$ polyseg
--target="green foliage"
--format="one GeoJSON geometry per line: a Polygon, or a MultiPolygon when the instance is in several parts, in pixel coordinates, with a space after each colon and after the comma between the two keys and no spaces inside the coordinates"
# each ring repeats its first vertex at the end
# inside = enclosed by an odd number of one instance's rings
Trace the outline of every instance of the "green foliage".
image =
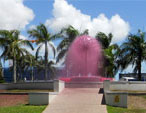
{"type": "Polygon", "coordinates": [[[102,32],[99,32],[96,36],[96,38],[101,44],[103,48],[104,49],[108,49],[108,48],[111,44],[112,39],[113,35],[111,34],[112,33],[108,34],[108,36],[102,32]]]}
{"type": "Polygon", "coordinates": [[[0,113],[42,113],[42,112],[45,108],[47,106],[39,106],[25,105],[18,105],[18,106],[4,107],[0,107],[0,113]]]}
{"type": "Polygon", "coordinates": [[[30,53],[26,50],[26,49],[22,47],[23,45],[31,48],[32,50],[33,48],[33,47],[29,41],[28,40],[24,40],[20,39],[20,32],[17,30],[10,30],[12,31],[4,30],[0,30],[0,46],[2,50],[3,48],[3,52],[0,57],[1,58],[3,58],[5,60],[13,60],[13,79],[15,83],[17,79],[16,77],[17,69],[16,70],[17,64],[18,59],[19,59],[26,54],[30,53]]]}
{"type": "Polygon", "coordinates": [[[89,33],[88,34],[88,29],[87,29],[81,33],[76,29],[74,27],[70,25],[71,26],[66,27],[68,28],[63,28],[60,33],[61,35],[59,36],[63,39],[59,44],[57,48],[58,53],[59,51],[56,62],[58,62],[66,56],[66,51],[67,53],[68,49],[73,41],[74,41],[77,36],[82,35],[88,35],[89,33]]]}
{"type": "Polygon", "coordinates": [[[71,44],[74,40],[79,34],[79,31],[77,30],[72,26],[67,26],[69,27],[65,28],[62,29],[60,35],[61,33],[61,38],[63,38],[63,39],[60,43],[57,48],[58,53],[59,51],[57,58],[57,62],[58,62],[65,56],[68,49],[71,44]]]}
{"type": "Polygon", "coordinates": [[[136,73],[138,73],[138,77],[140,81],[141,79],[141,63],[144,61],[146,61],[146,46],[145,33],[140,31],[140,29],[137,34],[130,34],[128,37],[127,41],[123,43],[120,47],[121,50],[118,57],[118,64],[120,65],[118,65],[121,69],[122,70],[126,69],[131,63],[133,67],[134,65],[134,70],[132,70],[136,73]]]}
{"type": "Polygon", "coordinates": [[[104,70],[104,74],[102,75],[107,76],[108,76],[112,77],[117,73],[118,69],[116,66],[116,54],[119,49],[118,45],[116,44],[111,44],[112,38],[113,37],[111,33],[107,35],[101,32],[99,32],[96,36],[96,38],[101,44],[104,51],[103,50],[104,59],[103,57],[104,62],[103,64],[104,70]]]}
{"type": "Polygon", "coordinates": [[[1,78],[0,83],[4,83],[6,82],[2,79],[1,78]]]}
{"type": "Polygon", "coordinates": [[[40,46],[37,48],[36,55],[36,59],[38,59],[39,53],[44,43],[45,45],[45,55],[44,53],[45,63],[44,61],[45,67],[44,65],[45,69],[45,78],[47,81],[47,75],[48,69],[47,71],[48,67],[48,53],[49,55],[48,50],[48,44],[50,48],[51,47],[53,51],[54,55],[55,58],[55,55],[56,51],[54,46],[53,45],[50,41],[55,40],[53,39],[57,39],[55,38],[59,36],[60,35],[51,35],[48,31],[45,25],[43,24],[41,24],[39,25],[35,28],[31,30],[28,31],[29,36],[35,38],[37,40],[37,44],[40,46]]]}
{"type": "MultiPolygon", "coordinates": [[[[28,31],[29,36],[37,40],[36,44],[40,46],[38,47],[36,52],[36,56],[34,56],[25,49],[25,48],[21,45],[30,47],[33,51],[33,47],[30,41],[20,39],[20,32],[17,30],[0,30],[0,47],[3,51],[0,57],[0,59],[3,59],[4,61],[8,60],[12,60],[13,62],[13,72],[15,83],[16,81],[17,72],[20,72],[20,75],[26,70],[31,68],[32,78],[33,80],[33,68],[36,67],[40,69],[44,69],[45,67],[45,76],[47,80],[47,76],[48,68],[52,76],[49,79],[53,79],[55,75],[56,70],[54,66],[54,62],[48,60],[48,53],[49,55],[48,48],[52,48],[54,54],[54,58],[55,58],[56,50],[51,41],[61,37],[62,40],[57,47],[58,55],[56,61],[57,63],[66,56],[68,49],[77,36],[82,35],[88,35],[88,29],[81,33],[76,29],[72,26],[68,26],[67,28],[63,28],[60,33],[53,35],[49,33],[45,25],[44,24],[40,24],[35,28],[28,31]],[[44,58],[40,58],[39,53],[44,43],[45,47],[45,51],[44,58]]],[[[100,32],[96,35],[96,39],[101,43],[103,50],[104,58],[103,56],[104,61],[103,66],[106,69],[103,71],[105,76],[114,76],[118,70],[124,71],[122,70],[126,69],[130,64],[132,64],[134,68],[133,72],[138,73],[138,77],[140,81],[141,79],[141,62],[146,61],[146,46],[145,33],[138,30],[138,34],[130,34],[128,37],[127,41],[123,43],[120,47],[118,45],[110,43],[112,42],[113,35],[110,32],[107,36],[105,33],[100,32]]],[[[0,79],[2,82],[2,67],[0,63],[0,79]]]]}

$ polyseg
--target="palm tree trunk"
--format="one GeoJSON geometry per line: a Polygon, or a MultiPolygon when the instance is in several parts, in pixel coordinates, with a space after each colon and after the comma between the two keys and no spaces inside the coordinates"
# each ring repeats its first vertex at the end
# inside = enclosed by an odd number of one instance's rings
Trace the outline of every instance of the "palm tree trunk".
{"type": "Polygon", "coordinates": [[[47,80],[47,70],[48,58],[48,51],[47,40],[45,43],[45,80],[47,80]]]}
{"type": "Polygon", "coordinates": [[[1,60],[0,61],[0,79],[3,79],[3,70],[1,60]]]}
{"type": "Polygon", "coordinates": [[[141,81],[141,66],[139,66],[138,73],[138,80],[141,81]]]}
{"type": "Polygon", "coordinates": [[[141,56],[139,56],[138,67],[138,80],[141,81],[141,56]]]}
{"type": "Polygon", "coordinates": [[[33,72],[33,68],[32,66],[31,71],[32,81],[34,81],[34,76],[33,72]]]}
{"type": "Polygon", "coordinates": [[[13,77],[14,83],[18,82],[16,80],[16,58],[14,56],[13,61],[13,77]]]}

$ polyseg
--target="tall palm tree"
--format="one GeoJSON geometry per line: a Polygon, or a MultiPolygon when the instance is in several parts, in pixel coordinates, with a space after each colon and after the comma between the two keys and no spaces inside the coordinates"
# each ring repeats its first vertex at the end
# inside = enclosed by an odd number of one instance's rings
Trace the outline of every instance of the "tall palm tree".
{"type": "Polygon", "coordinates": [[[101,44],[102,45],[104,58],[102,59],[104,60],[103,64],[105,68],[104,73],[105,71],[104,76],[110,76],[108,75],[113,76],[114,76],[114,73],[115,75],[118,69],[116,65],[116,56],[115,56],[119,50],[119,48],[117,44],[113,44],[111,43],[112,41],[113,35],[110,33],[107,35],[102,32],[98,32],[100,33],[97,33],[96,38],[101,44]]]}
{"type": "Polygon", "coordinates": [[[137,73],[138,71],[138,79],[141,80],[141,63],[144,61],[146,61],[146,46],[145,33],[140,30],[139,29],[137,34],[130,34],[128,37],[127,41],[125,42],[120,46],[121,50],[120,54],[119,55],[119,66],[120,66],[122,70],[126,68],[128,65],[132,64],[134,66],[134,70],[133,71],[137,73]]]}
{"type": "Polygon", "coordinates": [[[62,29],[60,35],[60,36],[62,39],[62,40],[59,44],[57,48],[58,53],[59,51],[56,62],[58,62],[63,58],[65,57],[66,53],[68,50],[68,49],[73,41],[75,40],[77,36],[82,35],[88,35],[89,33],[88,34],[88,29],[87,29],[81,33],[76,29],[72,26],[70,25],[67,27],[62,29]]]}
{"type": "Polygon", "coordinates": [[[51,35],[48,31],[45,25],[43,24],[38,25],[36,28],[35,28],[31,30],[28,31],[30,37],[32,37],[36,39],[37,40],[36,44],[40,45],[39,46],[36,52],[37,57],[41,48],[42,48],[43,44],[45,44],[45,56],[44,54],[45,62],[45,80],[47,80],[47,74],[48,70],[47,72],[48,68],[48,43],[49,45],[52,49],[54,53],[54,58],[55,56],[55,48],[52,43],[49,42],[53,40],[58,36],[56,35],[51,35]]]}
{"type": "Polygon", "coordinates": [[[17,68],[16,70],[17,64],[17,59],[18,59],[24,55],[28,53],[29,53],[26,49],[22,47],[22,45],[27,46],[31,48],[33,51],[33,46],[31,44],[28,40],[24,40],[20,39],[19,34],[20,36],[20,32],[17,30],[10,30],[12,31],[4,30],[0,30],[0,39],[2,44],[3,42],[3,46],[2,47],[4,50],[1,56],[1,58],[4,58],[4,60],[8,60],[9,59],[13,60],[13,79],[15,84],[17,80],[16,75],[17,68]]]}
{"type": "Polygon", "coordinates": [[[57,61],[55,62],[59,62],[59,60],[60,60],[66,55],[66,51],[67,52],[69,47],[74,40],[79,34],[79,31],[74,28],[74,27],[70,25],[71,26],[66,27],[68,28],[63,28],[61,31],[62,37],[63,39],[60,43],[57,48],[57,51],[59,51],[57,58],[57,61]]]}
{"type": "Polygon", "coordinates": [[[105,49],[109,48],[110,44],[111,46],[111,42],[113,37],[113,36],[110,32],[107,36],[105,33],[101,32],[100,32],[96,34],[96,38],[101,44],[104,50],[105,49]]]}

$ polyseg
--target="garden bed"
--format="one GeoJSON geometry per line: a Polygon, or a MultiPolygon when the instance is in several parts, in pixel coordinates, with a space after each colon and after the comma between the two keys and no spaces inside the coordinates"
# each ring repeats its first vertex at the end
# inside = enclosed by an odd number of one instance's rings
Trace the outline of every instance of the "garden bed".
{"type": "Polygon", "coordinates": [[[24,104],[28,104],[28,95],[13,95],[3,94],[5,95],[0,95],[0,107],[3,107],[6,106],[4,107],[9,106],[14,106],[24,104]]]}
{"type": "Polygon", "coordinates": [[[47,107],[43,105],[44,106],[38,106],[28,105],[28,95],[24,94],[26,95],[22,94],[24,95],[20,94],[22,95],[16,94],[18,95],[10,94],[12,95],[8,94],[1,94],[0,97],[0,113],[42,113],[42,111],[47,107]]]}

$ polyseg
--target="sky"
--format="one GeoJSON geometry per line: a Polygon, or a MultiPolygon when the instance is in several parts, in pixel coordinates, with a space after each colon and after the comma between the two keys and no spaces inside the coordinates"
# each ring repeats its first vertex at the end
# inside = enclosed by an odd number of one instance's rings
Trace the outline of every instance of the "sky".
{"type": "MultiPolygon", "coordinates": [[[[112,33],[114,37],[113,38],[112,43],[115,43],[120,44],[125,41],[128,34],[131,33],[136,33],[138,29],[141,29],[142,31],[146,31],[146,0],[91,0],[0,0],[0,29],[6,29],[10,30],[13,29],[17,29],[21,31],[21,38],[24,39],[31,39],[28,36],[27,31],[30,29],[34,28],[41,23],[44,23],[47,27],[50,33],[54,34],[55,33],[59,32],[60,29],[69,25],[71,25],[77,29],[81,32],[85,30],[85,29],[89,29],[89,35],[93,37],[94,37],[97,32],[104,32],[105,34],[112,33]]],[[[130,66],[123,72],[130,72],[132,71],[132,67],[130,66]]],[[[60,41],[61,40],[57,40],[52,42],[56,47],[60,41]]],[[[146,65],[144,62],[143,65],[142,72],[146,72],[144,68],[146,65]]],[[[49,50],[50,52],[50,58],[52,58],[53,54],[51,50],[49,50]]],[[[41,53],[42,55],[44,51],[44,47],[41,53]]],[[[35,51],[31,52],[35,54],[35,51]]]]}

